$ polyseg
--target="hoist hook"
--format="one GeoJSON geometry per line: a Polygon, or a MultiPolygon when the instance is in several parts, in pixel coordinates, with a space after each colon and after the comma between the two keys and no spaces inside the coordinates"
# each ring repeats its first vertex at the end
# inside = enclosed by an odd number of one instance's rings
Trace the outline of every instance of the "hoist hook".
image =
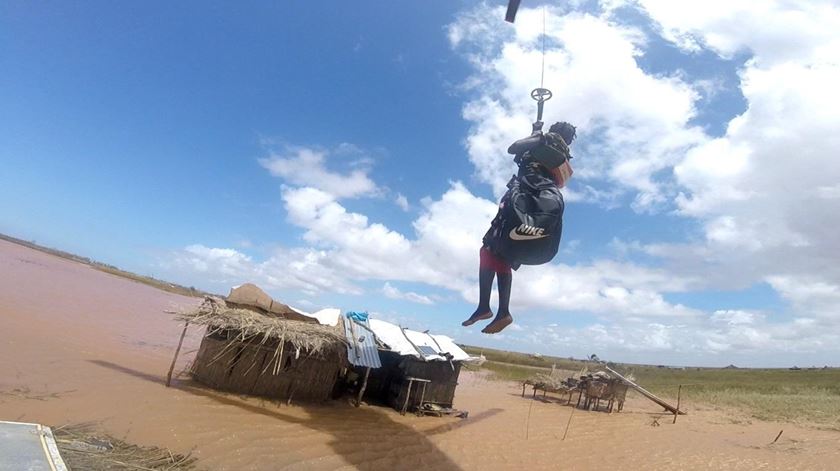
{"type": "Polygon", "coordinates": [[[536,131],[541,130],[543,125],[542,118],[543,112],[544,102],[549,100],[552,96],[552,92],[545,88],[536,88],[531,92],[531,96],[537,103],[537,118],[533,125],[533,130],[536,131]]]}

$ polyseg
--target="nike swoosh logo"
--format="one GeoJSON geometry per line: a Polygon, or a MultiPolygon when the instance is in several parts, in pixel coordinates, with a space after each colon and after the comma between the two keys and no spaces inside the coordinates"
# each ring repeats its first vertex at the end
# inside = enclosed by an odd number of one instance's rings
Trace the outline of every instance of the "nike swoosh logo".
{"type": "Polygon", "coordinates": [[[517,232],[517,228],[515,228],[510,231],[509,236],[512,240],[531,240],[543,238],[549,236],[546,234],[535,235],[523,234],[517,232]]]}

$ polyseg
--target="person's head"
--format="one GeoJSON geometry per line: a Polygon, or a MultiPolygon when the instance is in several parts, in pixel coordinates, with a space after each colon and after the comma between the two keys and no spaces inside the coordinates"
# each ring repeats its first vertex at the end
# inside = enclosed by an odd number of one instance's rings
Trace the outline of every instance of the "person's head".
{"type": "Polygon", "coordinates": [[[576,127],[567,122],[556,122],[549,128],[549,132],[557,134],[561,136],[567,145],[571,145],[576,136],[576,127]]]}

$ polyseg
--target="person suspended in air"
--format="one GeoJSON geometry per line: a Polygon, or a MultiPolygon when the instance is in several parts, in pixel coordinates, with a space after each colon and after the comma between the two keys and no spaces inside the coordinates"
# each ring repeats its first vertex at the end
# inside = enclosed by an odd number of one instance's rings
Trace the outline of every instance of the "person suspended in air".
{"type": "Polygon", "coordinates": [[[498,308],[494,319],[481,331],[490,334],[498,333],[514,321],[509,309],[512,282],[512,271],[518,269],[521,264],[536,265],[547,263],[556,255],[561,237],[564,203],[560,188],[564,187],[573,173],[569,161],[572,157],[569,148],[576,135],[576,127],[566,122],[558,122],[552,125],[546,134],[541,131],[542,123],[538,121],[531,136],[515,141],[508,149],[518,167],[518,173],[507,183],[508,191],[501,199],[498,211],[483,239],[483,244],[479,253],[479,298],[478,307],[462,325],[469,326],[479,321],[494,318],[490,303],[493,279],[497,278],[498,298],[498,308]]]}

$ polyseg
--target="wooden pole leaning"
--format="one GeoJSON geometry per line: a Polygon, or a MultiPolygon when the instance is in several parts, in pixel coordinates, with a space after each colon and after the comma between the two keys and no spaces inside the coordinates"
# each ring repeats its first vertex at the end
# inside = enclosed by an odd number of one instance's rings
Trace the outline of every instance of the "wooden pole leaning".
{"type": "Polygon", "coordinates": [[[179,340],[174,356],[167,375],[166,383],[166,387],[170,387],[171,383],[172,374],[184,339],[189,325],[189,321],[186,321],[179,340]]]}
{"type": "Polygon", "coordinates": [[[682,384],[680,384],[678,388],[678,393],[677,404],[676,408],[674,412],[674,418],[672,423],[675,424],[677,420],[677,417],[680,412],[679,407],[680,409],[681,391],[682,384]]]}

